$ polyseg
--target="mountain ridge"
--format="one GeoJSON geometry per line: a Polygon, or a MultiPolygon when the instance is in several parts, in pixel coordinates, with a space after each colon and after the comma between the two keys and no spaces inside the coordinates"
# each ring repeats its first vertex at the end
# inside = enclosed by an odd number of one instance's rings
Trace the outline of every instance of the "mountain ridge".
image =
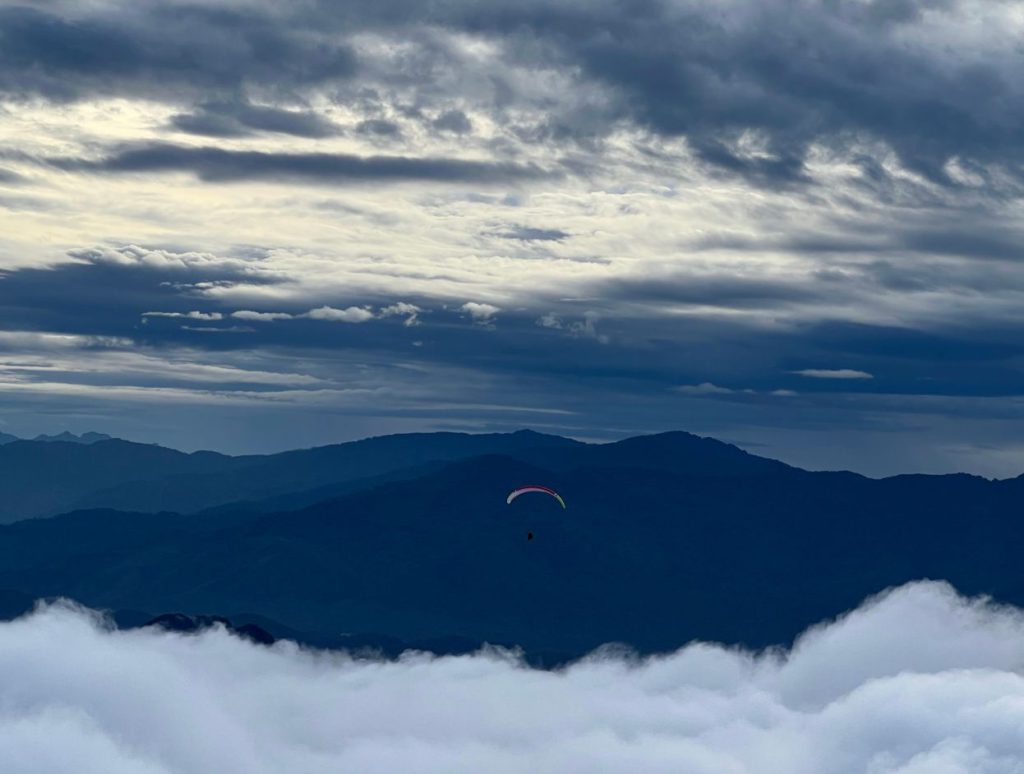
{"type": "Polygon", "coordinates": [[[381,642],[427,642],[439,637],[520,645],[532,651],[581,652],[610,641],[624,641],[648,653],[671,648],[696,638],[762,647],[786,642],[809,625],[837,614],[889,586],[926,577],[944,577],[967,594],[985,594],[1019,604],[1024,601],[1016,551],[1024,532],[1018,514],[1024,502],[1024,480],[989,481],[975,476],[901,476],[875,480],[854,473],[805,471],[686,435],[669,434],[596,449],[591,445],[531,446],[507,443],[507,452],[482,454],[350,481],[345,489],[312,503],[310,492],[279,496],[272,510],[249,509],[243,504],[188,514],[129,512],[101,508],[0,527],[0,586],[33,598],[66,595],[94,607],[218,615],[243,609],[300,632],[378,633],[381,642]],[[506,505],[507,492],[529,482],[552,486],[565,496],[567,511],[545,496],[524,496],[506,505]]]}
{"type": "MultiPolygon", "coordinates": [[[[154,512],[165,510],[193,512],[249,501],[270,500],[333,487],[344,490],[349,482],[488,453],[508,453],[558,469],[579,465],[578,454],[597,464],[635,464],[637,441],[631,440],[591,444],[528,430],[511,433],[421,433],[378,436],[361,440],[265,455],[231,456],[209,451],[185,452],[118,439],[102,439],[86,444],[57,440],[33,441],[20,440],[0,446],[0,467],[10,473],[0,484],[0,522],[54,515],[68,510],[99,508],[154,512]]],[[[679,432],[648,437],[640,446],[671,445],[683,453],[684,466],[735,470],[748,469],[780,470],[789,467],[720,442],[679,432]]],[[[673,467],[667,458],[658,461],[653,447],[642,465],[673,467]]]]}

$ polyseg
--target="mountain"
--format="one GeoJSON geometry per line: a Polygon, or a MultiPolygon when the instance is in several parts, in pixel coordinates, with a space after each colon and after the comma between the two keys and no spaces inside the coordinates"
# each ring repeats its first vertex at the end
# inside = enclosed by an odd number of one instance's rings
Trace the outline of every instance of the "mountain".
{"type": "Polygon", "coordinates": [[[268,455],[229,456],[206,451],[188,454],[154,445],[111,439],[98,433],[41,436],[32,441],[15,440],[0,447],[0,524],[80,509],[114,509],[140,512],[222,510],[272,511],[291,510],[377,483],[418,477],[449,462],[486,454],[506,454],[555,471],[584,467],[629,467],[690,473],[728,475],[788,469],[782,463],[758,457],[718,441],[677,432],[606,444],[585,444],[565,438],[528,431],[503,434],[431,433],[395,435],[268,455]]]}
{"type": "MultiPolygon", "coordinates": [[[[188,615],[249,615],[272,620],[297,632],[334,632],[322,642],[399,647],[404,643],[508,642],[536,652],[579,653],[608,641],[624,641],[647,652],[673,648],[695,638],[761,646],[787,642],[808,626],[848,609],[888,586],[926,577],[947,579],[964,592],[1024,605],[1018,546],[1024,541],[1024,478],[993,482],[975,476],[904,476],[875,480],[845,472],[807,472],[686,434],[668,433],[599,446],[501,437],[496,443],[509,449],[411,469],[391,480],[369,477],[351,481],[346,491],[310,505],[307,492],[274,500],[277,509],[229,507],[188,514],[91,510],[0,527],[0,587],[28,598],[66,595],[89,605],[112,609],[187,611],[188,615]],[[504,496],[515,487],[530,482],[554,487],[565,497],[567,510],[543,495],[526,495],[507,506],[504,496]]],[[[412,453],[417,443],[464,444],[428,436],[386,441],[405,464],[429,455],[412,453]]],[[[365,474],[374,465],[353,466],[365,474]]]]}
{"type": "Polygon", "coordinates": [[[232,458],[208,452],[187,454],[153,445],[138,444],[119,440],[98,441],[92,444],[72,443],[57,441],[18,441],[0,445],[0,522],[10,522],[18,519],[50,515],[78,507],[93,492],[139,480],[157,481],[170,475],[209,475],[232,464],[232,458]]]}
{"type": "Polygon", "coordinates": [[[424,433],[383,436],[352,442],[268,455],[233,457],[229,463],[204,474],[190,470],[144,481],[135,481],[95,491],[76,502],[75,507],[112,508],[153,512],[163,510],[190,512],[245,500],[256,500],[300,493],[331,486],[343,487],[351,482],[417,469],[438,462],[447,462],[484,454],[527,452],[537,449],[573,449],[585,445],[569,439],[527,431],[503,434],[424,433]]]}
{"type": "Polygon", "coordinates": [[[529,448],[527,458],[531,463],[555,470],[562,470],[583,467],[641,469],[675,472],[691,475],[713,475],[734,476],[788,471],[794,469],[783,463],[751,454],[735,446],[710,438],[679,431],[674,431],[625,439],[614,443],[596,444],[582,444],[570,447],[529,448]]]}
{"type": "Polygon", "coordinates": [[[583,444],[559,437],[524,431],[506,434],[443,433],[396,435],[277,454],[232,457],[211,452],[184,453],[162,447],[113,439],[85,443],[59,440],[11,442],[0,447],[0,523],[51,515],[77,509],[111,508],[146,512],[173,511],[190,512],[245,501],[253,501],[317,490],[324,491],[307,496],[306,504],[346,491],[346,486],[357,480],[393,476],[408,468],[410,477],[421,472],[422,466],[489,453],[509,453],[534,448],[574,448],[583,444]]]}
{"type": "Polygon", "coordinates": [[[16,441],[21,440],[16,436],[1,432],[0,433],[0,445],[2,445],[16,441]]]}
{"type": "Polygon", "coordinates": [[[33,440],[37,442],[57,442],[87,444],[86,445],[102,441],[112,440],[112,436],[96,432],[87,432],[80,435],[75,435],[65,430],[59,434],[53,435],[39,434],[33,440]]]}

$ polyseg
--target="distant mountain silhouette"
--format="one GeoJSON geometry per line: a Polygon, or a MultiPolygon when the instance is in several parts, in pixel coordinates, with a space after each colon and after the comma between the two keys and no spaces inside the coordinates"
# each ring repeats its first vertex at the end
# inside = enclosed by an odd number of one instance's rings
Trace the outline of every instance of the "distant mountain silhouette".
{"type": "MultiPolygon", "coordinates": [[[[38,442],[60,442],[69,443],[90,444],[106,440],[112,440],[112,436],[103,433],[93,432],[87,432],[80,435],[76,435],[64,430],[63,432],[53,435],[40,434],[31,440],[38,442]]],[[[6,444],[24,439],[14,435],[0,432],[0,445],[6,444]]]]}
{"type": "Polygon", "coordinates": [[[63,442],[67,443],[92,444],[101,441],[113,440],[111,436],[102,433],[92,432],[87,432],[80,435],[75,435],[67,431],[54,435],[39,434],[33,440],[39,442],[63,442]]]}
{"type": "Polygon", "coordinates": [[[716,475],[731,476],[781,472],[794,469],[783,463],[751,454],[735,446],[710,438],[675,431],[626,439],[615,443],[595,444],[583,444],[569,448],[560,447],[530,448],[525,458],[533,464],[554,470],[563,470],[583,467],[600,468],[646,469],[697,475],[716,475]]]}
{"type": "MultiPolygon", "coordinates": [[[[422,473],[422,466],[489,453],[506,453],[537,447],[576,447],[582,444],[563,438],[524,431],[516,433],[475,435],[455,433],[392,435],[360,441],[269,455],[228,456],[207,451],[188,454],[153,445],[140,444],[114,439],[85,444],[56,441],[16,441],[0,447],[0,523],[51,515],[77,509],[106,508],[154,512],[170,510],[189,512],[245,501],[267,500],[284,495],[295,495],[295,503],[306,504],[344,492],[353,481],[391,476],[409,468],[409,477],[422,473]],[[302,500],[302,491],[322,490],[302,500]]],[[[280,507],[273,500],[264,508],[280,507]]]]}
{"type": "Polygon", "coordinates": [[[597,446],[533,436],[400,436],[283,455],[297,464],[275,469],[275,456],[257,458],[252,471],[216,454],[199,461],[158,447],[140,447],[170,465],[222,465],[240,483],[255,469],[283,488],[334,476],[339,483],[256,501],[254,506],[224,506],[189,514],[90,510],[0,527],[0,586],[30,599],[65,595],[92,606],[115,610],[181,610],[193,615],[223,615],[245,610],[249,621],[279,637],[282,627],[324,644],[392,650],[415,643],[466,647],[484,641],[521,645],[532,652],[577,653],[613,640],[651,651],[672,648],[695,638],[763,646],[787,641],[809,625],[847,610],[885,587],[924,577],[947,579],[967,594],[987,593],[1000,600],[1024,605],[1024,575],[1019,569],[1024,532],[1024,478],[993,482],[974,476],[904,476],[875,480],[844,472],[808,472],[748,454],[734,447],[683,433],[668,433],[597,446]],[[549,498],[523,496],[507,506],[506,493],[524,483],[544,483],[564,495],[567,511],[549,498]],[[464,458],[438,463],[438,455],[468,453],[464,458]],[[310,504],[317,491],[330,497],[310,504]]]}
{"type": "Polygon", "coordinates": [[[99,441],[89,444],[54,441],[30,441],[20,440],[0,445],[0,522],[55,514],[85,505],[92,493],[139,480],[158,481],[167,476],[187,473],[206,476],[231,464],[233,458],[208,452],[185,454],[153,445],[138,444],[119,440],[99,441]]]}

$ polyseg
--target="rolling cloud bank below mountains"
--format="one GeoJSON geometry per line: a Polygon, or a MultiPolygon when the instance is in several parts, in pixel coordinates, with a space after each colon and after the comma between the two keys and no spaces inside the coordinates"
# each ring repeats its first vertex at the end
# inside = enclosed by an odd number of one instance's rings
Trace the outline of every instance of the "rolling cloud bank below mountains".
{"type": "Polygon", "coordinates": [[[1019,731],[1024,723],[1024,612],[959,596],[945,583],[924,582],[906,585],[867,601],[846,616],[807,631],[789,651],[752,652],[696,642],[665,656],[644,659],[607,649],[555,672],[528,669],[507,650],[441,658],[415,653],[391,662],[302,649],[287,641],[265,648],[216,628],[195,636],[153,630],[116,631],[99,614],[61,602],[39,607],[33,614],[0,625],[0,738],[7,771],[28,774],[73,770],[87,774],[238,773],[353,771],[368,772],[643,772],[840,774],[862,772],[1010,774],[1024,767],[1019,731]]]}

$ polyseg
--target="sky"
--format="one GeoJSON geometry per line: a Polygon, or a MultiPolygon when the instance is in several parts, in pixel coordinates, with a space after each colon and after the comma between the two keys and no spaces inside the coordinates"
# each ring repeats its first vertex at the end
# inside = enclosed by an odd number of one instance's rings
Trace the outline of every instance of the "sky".
{"type": "Polygon", "coordinates": [[[755,653],[708,643],[693,643],[671,654],[646,659],[607,648],[556,672],[530,670],[512,653],[493,650],[444,659],[411,652],[392,662],[305,650],[285,641],[267,649],[218,629],[198,635],[171,634],[158,630],[115,631],[99,614],[64,603],[43,605],[31,616],[0,624],[0,740],[6,771],[22,774],[74,771],[86,774],[248,774],[337,771],[430,773],[591,771],[714,774],[1018,774],[1022,768],[1020,731],[1024,718],[1024,677],[1020,675],[1024,612],[957,595],[946,583],[920,581],[869,599],[853,612],[807,631],[790,649],[755,653]]]}
{"type": "Polygon", "coordinates": [[[0,431],[21,435],[93,430],[184,449],[266,452],[404,431],[533,429],[597,441],[678,428],[812,469],[847,468],[871,475],[961,470],[1000,478],[1024,473],[1024,271],[1022,267],[1024,7],[1004,0],[424,0],[245,2],[240,0],[29,0],[0,3],[0,431]]]}

